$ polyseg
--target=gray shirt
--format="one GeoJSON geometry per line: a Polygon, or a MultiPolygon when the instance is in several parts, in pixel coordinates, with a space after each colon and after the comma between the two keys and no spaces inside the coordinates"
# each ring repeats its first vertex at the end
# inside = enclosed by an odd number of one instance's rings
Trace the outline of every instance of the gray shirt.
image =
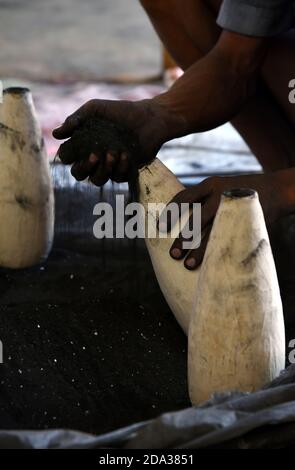
{"type": "Polygon", "coordinates": [[[217,21],[217,24],[226,30],[250,36],[264,37],[275,36],[292,28],[295,24],[295,0],[224,0],[221,7],[217,21]]]}

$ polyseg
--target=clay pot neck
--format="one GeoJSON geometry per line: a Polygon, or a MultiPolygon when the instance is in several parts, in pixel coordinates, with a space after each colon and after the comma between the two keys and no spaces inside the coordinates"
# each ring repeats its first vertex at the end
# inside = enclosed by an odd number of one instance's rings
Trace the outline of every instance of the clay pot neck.
{"type": "Polygon", "coordinates": [[[31,93],[30,92],[29,88],[23,87],[10,87],[3,90],[3,94],[17,95],[20,96],[26,95],[27,93],[31,93]]]}
{"type": "Polygon", "coordinates": [[[223,192],[223,197],[226,199],[230,199],[230,200],[234,199],[251,198],[255,198],[257,195],[256,191],[252,189],[248,188],[236,188],[223,192]]]}

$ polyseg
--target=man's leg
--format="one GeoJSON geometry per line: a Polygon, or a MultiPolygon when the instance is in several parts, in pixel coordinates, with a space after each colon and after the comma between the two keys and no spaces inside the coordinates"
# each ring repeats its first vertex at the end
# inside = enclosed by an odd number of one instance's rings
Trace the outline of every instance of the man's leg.
{"type": "Polygon", "coordinates": [[[290,121],[286,113],[277,102],[273,94],[269,91],[265,85],[261,84],[260,89],[247,103],[242,110],[231,122],[235,128],[244,139],[252,151],[259,161],[265,171],[274,171],[282,169],[290,168],[295,166],[295,127],[290,121]]]}

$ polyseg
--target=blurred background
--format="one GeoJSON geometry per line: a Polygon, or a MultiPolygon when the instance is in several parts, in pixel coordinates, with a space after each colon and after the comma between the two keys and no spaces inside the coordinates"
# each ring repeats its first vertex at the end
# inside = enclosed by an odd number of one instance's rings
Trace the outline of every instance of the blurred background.
{"type": "MultiPolygon", "coordinates": [[[[64,121],[65,117],[91,98],[136,100],[151,97],[164,91],[179,73],[176,69],[166,70],[171,64],[145,13],[138,0],[0,0],[0,76],[5,86],[14,85],[28,85],[33,91],[36,106],[45,137],[49,157],[53,159],[59,146],[51,136],[52,129],[64,121]]],[[[160,153],[160,158],[186,183],[194,183],[212,174],[228,174],[260,171],[260,166],[238,134],[228,124],[210,132],[186,137],[166,144],[160,153]]]]}

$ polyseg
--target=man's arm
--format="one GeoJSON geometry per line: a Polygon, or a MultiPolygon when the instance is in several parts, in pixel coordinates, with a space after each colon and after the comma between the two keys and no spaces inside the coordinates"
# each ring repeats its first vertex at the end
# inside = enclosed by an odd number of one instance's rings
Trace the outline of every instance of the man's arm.
{"type": "Polygon", "coordinates": [[[203,58],[190,67],[184,74],[172,87],[169,91],[155,98],[156,102],[160,104],[182,120],[182,126],[179,130],[179,136],[195,132],[199,132],[211,129],[228,121],[239,112],[242,106],[255,89],[255,82],[258,69],[262,62],[268,47],[268,41],[265,39],[248,37],[224,31],[213,49],[203,58]]]}
{"type": "MultiPolygon", "coordinates": [[[[268,91],[272,89],[272,83],[283,82],[284,74],[279,75],[275,73],[277,60],[272,61],[274,42],[272,42],[268,56],[269,60],[264,60],[260,75],[264,80],[260,79],[257,91],[230,122],[240,134],[266,171],[272,171],[289,167],[294,158],[295,136],[286,115],[282,113],[274,96],[268,91]],[[266,68],[266,63],[271,66],[266,68]],[[267,83],[266,87],[263,82],[267,83]]],[[[217,42],[222,30],[215,22],[223,0],[186,0],[182,3],[177,0],[140,0],[163,43],[174,59],[182,69],[186,70],[210,51],[217,42]]],[[[243,2],[244,8],[248,8],[248,27],[252,29],[255,22],[257,28],[259,22],[248,0],[228,0],[226,9],[229,10],[229,2],[235,5],[243,2]]],[[[222,8],[219,20],[225,21],[226,30],[234,28],[235,17],[231,14],[226,19],[225,10],[222,8]]],[[[285,85],[276,88],[282,96],[285,92],[285,85]]],[[[265,0],[265,5],[273,4],[274,0],[265,0]]],[[[286,63],[290,63],[290,59],[286,57],[286,63]]],[[[280,56],[280,52],[276,52],[276,56],[280,56]]],[[[269,10],[265,9],[265,16],[269,10]]],[[[280,104],[282,99],[278,98],[280,104]]],[[[237,40],[241,40],[239,35],[237,40]]]]}
{"type": "MultiPolygon", "coordinates": [[[[203,58],[190,67],[169,91],[152,99],[135,102],[121,101],[91,100],[66,119],[65,123],[53,133],[55,138],[62,139],[71,137],[72,133],[91,117],[106,119],[136,134],[142,153],[141,157],[142,165],[154,157],[163,143],[174,138],[213,128],[227,121],[238,112],[240,108],[252,92],[257,70],[264,56],[267,45],[266,40],[246,37],[223,31],[215,47],[203,58]]],[[[124,147],[113,152],[112,148],[102,150],[98,155],[79,155],[79,161],[75,160],[76,156],[71,148],[72,161],[64,161],[62,150],[58,153],[64,163],[73,163],[72,172],[76,179],[85,179],[89,174],[94,183],[99,185],[103,184],[110,178],[120,181],[126,180],[132,166],[132,159],[124,147]],[[112,178],[114,173],[117,177],[112,178]]],[[[65,149],[71,142],[63,144],[61,150],[65,149]]]]}

